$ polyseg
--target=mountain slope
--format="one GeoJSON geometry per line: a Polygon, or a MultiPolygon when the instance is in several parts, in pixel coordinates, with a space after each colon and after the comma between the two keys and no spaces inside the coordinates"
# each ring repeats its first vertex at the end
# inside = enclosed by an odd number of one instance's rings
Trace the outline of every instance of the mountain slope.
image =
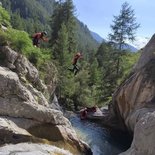
{"type": "Polygon", "coordinates": [[[77,34],[78,46],[80,49],[80,50],[84,51],[89,52],[89,51],[94,49],[95,50],[99,45],[99,44],[91,34],[90,30],[88,29],[87,25],[86,25],[80,21],[78,19],[77,22],[77,34]]]}
{"type": "Polygon", "coordinates": [[[139,50],[133,46],[129,44],[126,44],[126,46],[125,44],[123,48],[127,50],[130,50],[132,52],[137,52],[139,50]]]}
{"type": "MultiPolygon", "coordinates": [[[[52,15],[53,9],[54,11],[54,6],[55,0],[22,0],[22,2],[21,4],[21,0],[1,0],[3,7],[7,9],[11,14],[11,24],[12,24],[14,28],[27,31],[30,34],[34,33],[36,31],[41,31],[46,29],[50,35],[51,32],[49,20],[52,15]]],[[[91,35],[89,30],[86,25],[85,25],[77,19],[76,23],[77,27],[76,29],[77,33],[78,49],[80,49],[82,51],[90,51],[91,49],[95,49],[97,48],[99,44],[91,35]]]]}
{"type": "Polygon", "coordinates": [[[54,0],[45,0],[47,1],[39,0],[32,0],[30,1],[26,0],[22,0],[22,2],[21,4],[21,0],[1,0],[2,4],[4,8],[9,9],[9,11],[13,13],[18,12],[20,14],[21,18],[27,19],[29,18],[33,18],[33,19],[41,21],[43,23],[45,23],[47,18],[52,14],[53,10],[53,8],[54,0]]]}
{"type": "Polygon", "coordinates": [[[101,37],[101,36],[96,33],[92,31],[90,31],[93,38],[99,43],[105,42],[106,40],[101,37]]]}
{"type": "MultiPolygon", "coordinates": [[[[91,34],[94,39],[99,43],[106,42],[106,40],[102,38],[99,34],[96,33],[91,31],[91,34]]],[[[124,45],[123,49],[128,50],[132,52],[136,52],[139,50],[133,46],[129,44],[125,44],[127,45],[124,45]]]]}

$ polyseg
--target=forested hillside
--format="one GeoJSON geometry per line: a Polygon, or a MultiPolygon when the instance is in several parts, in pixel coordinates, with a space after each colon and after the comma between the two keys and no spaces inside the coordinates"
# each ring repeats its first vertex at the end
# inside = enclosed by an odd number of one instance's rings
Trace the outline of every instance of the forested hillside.
{"type": "MultiPolygon", "coordinates": [[[[26,31],[31,35],[35,32],[45,30],[51,33],[51,29],[50,24],[51,18],[55,5],[55,0],[30,0],[32,1],[26,0],[1,0],[3,7],[7,9],[10,12],[11,16],[11,23],[14,29],[15,28],[20,30],[24,30],[26,31]]],[[[85,50],[89,52],[92,49],[96,49],[98,46],[98,44],[96,40],[92,38],[92,37],[89,30],[86,25],[85,25],[77,19],[76,20],[76,25],[78,46],[80,50],[85,51],[85,50]]]]}
{"type": "Polygon", "coordinates": [[[52,15],[53,10],[54,0],[49,0],[45,1],[41,0],[33,0],[29,1],[25,0],[19,1],[21,0],[1,0],[3,7],[7,9],[10,12],[11,16],[11,23],[14,29],[15,28],[20,30],[24,30],[31,34],[33,33],[41,30],[44,29],[50,30],[49,23],[51,13],[52,15]]]}
{"type": "Polygon", "coordinates": [[[14,49],[27,56],[30,61],[37,67],[43,80],[44,80],[47,85],[55,77],[57,82],[56,84],[57,88],[55,94],[58,96],[59,102],[67,108],[74,110],[78,110],[82,106],[91,106],[95,104],[101,106],[107,103],[111,100],[111,95],[120,82],[126,78],[139,55],[139,53],[131,53],[117,48],[110,42],[99,44],[93,39],[87,26],[76,19],[75,7],[72,0],[59,1],[55,3],[53,0],[21,0],[1,0],[2,4],[8,11],[8,14],[2,7],[0,17],[0,23],[8,28],[7,32],[0,31],[1,45],[9,44],[14,49]],[[31,37],[34,32],[48,30],[49,43],[43,43],[47,46],[40,45],[40,48],[37,48],[32,45],[31,37]],[[79,71],[76,75],[67,68],[72,68],[72,61],[73,57],[77,51],[81,51],[83,55],[78,64],[79,71]]]}

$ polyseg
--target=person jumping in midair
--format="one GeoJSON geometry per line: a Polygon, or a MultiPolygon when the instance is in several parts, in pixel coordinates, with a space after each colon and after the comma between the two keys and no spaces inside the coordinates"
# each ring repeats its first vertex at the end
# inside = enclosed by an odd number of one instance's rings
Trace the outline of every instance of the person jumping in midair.
{"type": "Polygon", "coordinates": [[[81,57],[82,59],[82,54],[79,52],[74,56],[73,61],[72,63],[73,67],[72,69],[68,68],[68,70],[72,71],[74,74],[75,76],[79,70],[79,67],[77,66],[77,62],[81,57]]]}

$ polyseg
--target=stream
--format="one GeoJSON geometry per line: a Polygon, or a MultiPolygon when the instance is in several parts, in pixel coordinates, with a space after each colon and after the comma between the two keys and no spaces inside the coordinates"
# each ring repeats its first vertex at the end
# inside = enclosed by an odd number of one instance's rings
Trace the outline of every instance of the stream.
{"type": "Polygon", "coordinates": [[[131,143],[131,142],[125,134],[118,132],[111,131],[98,124],[91,121],[86,120],[82,120],[78,117],[76,115],[74,116],[70,116],[69,119],[78,136],[84,141],[88,144],[89,144],[92,150],[93,154],[94,155],[116,155],[128,149],[131,143]]]}

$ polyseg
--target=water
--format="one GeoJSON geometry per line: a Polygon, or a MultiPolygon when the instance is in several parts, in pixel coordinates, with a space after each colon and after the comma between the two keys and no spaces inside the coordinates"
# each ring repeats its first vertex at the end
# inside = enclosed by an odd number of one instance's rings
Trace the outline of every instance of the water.
{"type": "Polygon", "coordinates": [[[71,122],[78,135],[80,138],[81,139],[89,144],[92,150],[93,154],[94,155],[116,155],[126,150],[129,146],[129,140],[124,137],[124,135],[117,132],[117,133],[112,132],[107,129],[96,123],[85,120],[80,120],[77,116],[73,116],[68,119],[71,121],[71,122]]]}

